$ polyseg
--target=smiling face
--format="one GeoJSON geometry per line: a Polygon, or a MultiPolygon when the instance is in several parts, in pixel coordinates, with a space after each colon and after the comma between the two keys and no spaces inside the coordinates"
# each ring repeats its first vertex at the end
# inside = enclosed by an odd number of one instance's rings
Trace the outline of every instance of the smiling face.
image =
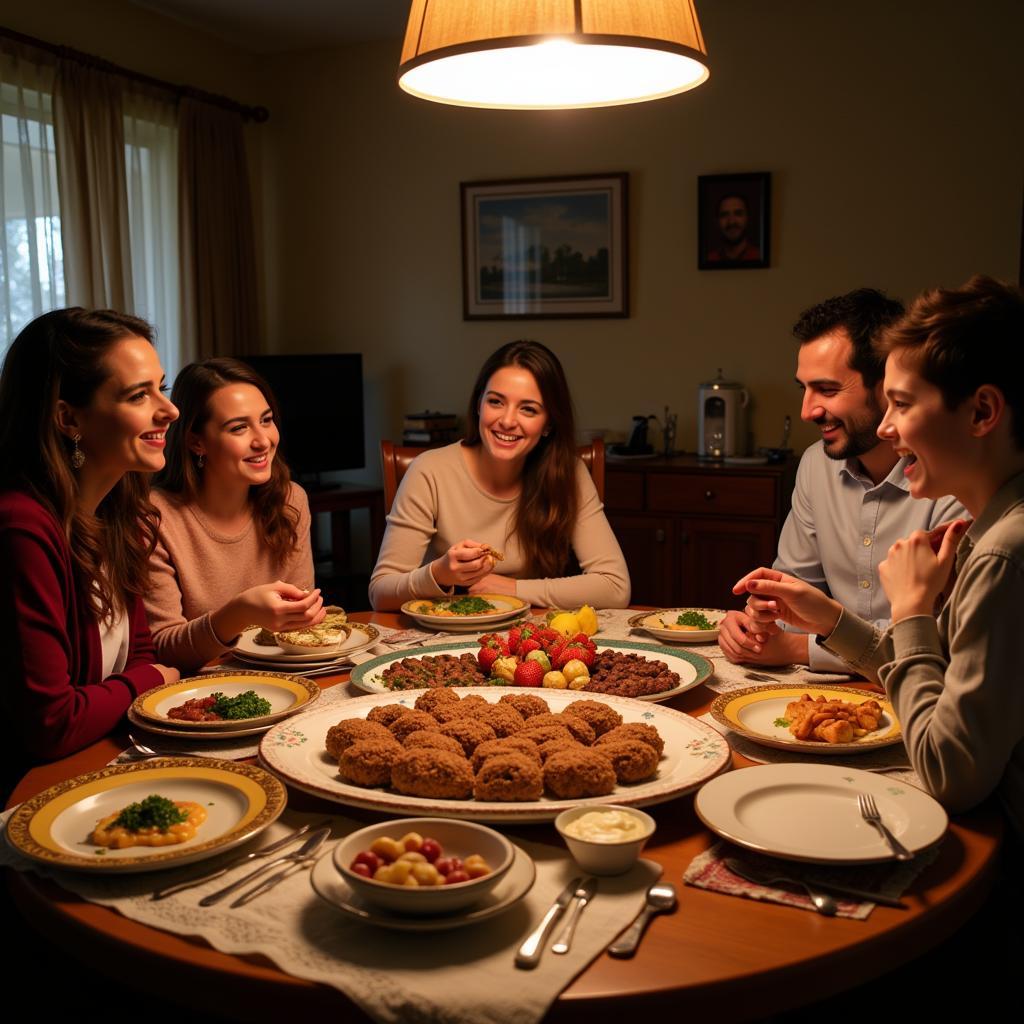
{"type": "Polygon", "coordinates": [[[164,467],[165,429],[179,414],[164,392],[164,376],[155,348],[146,340],[136,336],[128,336],[114,343],[101,362],[109,374],[85,407],[72,407],[63,402],[59,403],[58,416],[63,432],[69,436],[81,435],[78,444],[86,459],[82,473],[100,479],[116,479],[128,471],[155,473],[164,467]]]}
{"type": "Polygon", "coordinates": [[[865,387],[861,374],[850,366],[852,344],[846,331],[841,328],[801,345],[798,358],[797,381],[803,392],[801,419],[819,426],[827,456],[836,460],[860,457],[879,445],[876,432],[883,415],[877,389],[865,387]]]}
{"type": "Polygon", "coordinates": [[[479,406],[479,429],[483,451],[488,458],[501,463],[522,462],[539,443],[547,425],[548,415],[543,404],[539,387],[533,374],[525,368],[512,365],[499,368],[487,381],[479,406]]]}
{"type": "Polygon", "coordinates": [[[963,495],[970,489],[963,484],[978,460],[971,442],[972,403],[966,400],[954,411],[947,408],[940,390],[920,376],[912,360],[905,351],[895,350],[887,358],[884,382],[885,395],[890,405],[878,430],[878,436],[892,444],[898,455],[909,457],[904,472],[914,498],[939,498],[948,494],[963,495]]]}
{"type": "Polygon", "coordinates": [[[215,390],[209,398],[206,421],[200,433],[189,435],[189,450],[196,455],[202,455],[205,461],[204,480],[233,481],[255,487],[269,481],[280,437],[270,406],[260,389],[251,384],[232,383],[215,390]]]}

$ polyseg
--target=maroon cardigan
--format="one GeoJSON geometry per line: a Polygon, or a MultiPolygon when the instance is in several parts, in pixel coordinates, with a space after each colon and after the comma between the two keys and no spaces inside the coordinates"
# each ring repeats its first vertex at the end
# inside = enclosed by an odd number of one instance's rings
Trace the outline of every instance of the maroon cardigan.
{"type": "Polygon", "coordinates": [[[107,734],[118,723],[135,696],[164,682],[154,665],[154,650],[141,598],[129,604],[131,639],[125,671],[103,679],[100,633],[96,618],[80,599],[75,586],[71,554],[64,532],[55,517],[26,492],[8,491],[0,493],[0,697],[9,735],[21,749],[19,760],[54,760],[75,752],[107,734]]]}

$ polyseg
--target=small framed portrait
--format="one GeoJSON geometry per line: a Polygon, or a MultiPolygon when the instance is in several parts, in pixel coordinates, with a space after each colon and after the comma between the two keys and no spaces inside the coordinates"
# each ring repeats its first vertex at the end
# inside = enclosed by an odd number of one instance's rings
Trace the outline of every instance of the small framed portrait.
{"type": "Polygon", "coordinates": [[[464,319],[526,319],[628,317],[627,200],[627,174],[621,173],[538,179],[469,182],[461,184],[464,319]]]}
{"type": "Polygon", "coordinates": [[[764,268],[769,266],[770,224],[770,172],[698,176],[698,268],[702,270],[732,270],[764,268]]]}

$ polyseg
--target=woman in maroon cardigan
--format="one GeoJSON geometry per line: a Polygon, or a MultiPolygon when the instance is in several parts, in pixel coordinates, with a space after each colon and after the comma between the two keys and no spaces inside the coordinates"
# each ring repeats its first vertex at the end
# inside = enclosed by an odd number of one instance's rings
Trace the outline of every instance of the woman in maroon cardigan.
{"type": "Polygon", "coordinates": [[[32,761],[57,759],[87,745],[112,730],[136,695],[177,677],[177,671],[156,665],[141,600],[147,579],[147,559],[156,535],[156,516],[148,501],[146,476],[164,467],[164,432],[178,414],[164,393],[163,375],[146,322],[117,313],[73,308],[46,313],[28,325],[11,345],[0,376],[0,660],[2,704],[8,739],[4,743],[5,782],[32,761]]]}

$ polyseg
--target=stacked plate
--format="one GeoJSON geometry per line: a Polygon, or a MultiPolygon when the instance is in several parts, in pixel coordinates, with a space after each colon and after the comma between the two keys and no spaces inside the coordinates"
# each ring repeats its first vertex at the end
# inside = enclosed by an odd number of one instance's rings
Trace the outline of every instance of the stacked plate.
{"type": "Polygon", "coordinates": [[[340,668],[350,665],[352,656],[371,647],[378,642],[380,634],[374,625],[361,623],[349,623],[353,628],[347,639],[337,646],[300,654],[291,653],[274,644],[268,644],[258,639],[263,631],[258,627],[252,627],[241,634],[231,655],[237,660],[245,664],[262,668],[273,667],[276,671],[297,673],[334,667],[340,668]]]}
{"type": "Polygon", "coordinates": [[[405,602],[400,610],[424,628],[452,633],[478,633],[510,628],[530,615],[530,605],[520,598],[511,595],[479,594],[474,596],[493,606],[493,610],[471,614],[454,613],[447,610],[450,603],[460,599],[417,599],[405,602]]]}
{"type": "Polygon", "coordinates": [[[300,711],[309,710],[319,698],[321,691],[317,683],[298,676],[245,670],[236,670],[205,674],[155,688],[137,697],[128,710],[128,721],[153,733],[193,740],[219,740],[263,733],[282,720],[300,711]],[[251,690],[270,704],[271,711],[266,714],[248,718],[200,722],[188,721],[170,717],[169,712],[194,699],[202,699],[220,692],[232,698],[251,690]]]}

